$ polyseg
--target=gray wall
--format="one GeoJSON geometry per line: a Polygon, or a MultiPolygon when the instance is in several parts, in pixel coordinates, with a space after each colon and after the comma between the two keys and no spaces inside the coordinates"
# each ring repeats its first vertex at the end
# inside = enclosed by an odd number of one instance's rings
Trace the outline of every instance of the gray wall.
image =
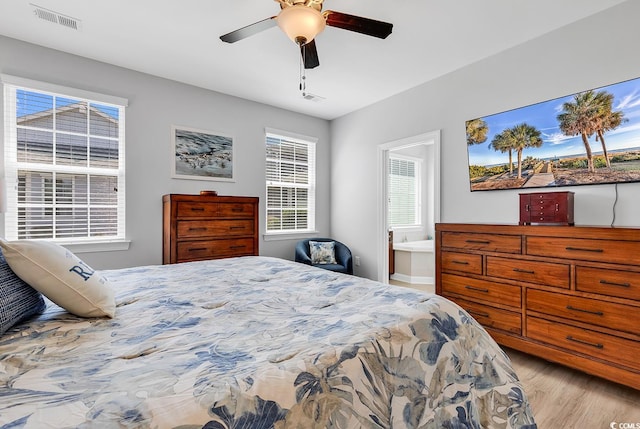
{"type": "MultiPolygon", "coordinates": [[[[469,192],[465,130],[465,120],[496,113],[602,86],[640,77],[640,58],[638,54],[640,1],[629,1],[618,6],[536,39],[361,110],[332,121],[332,190],[331,201],[332,233],[338,239],[350,245],[353,252],[361,257],[361,267],[355,267],[356,274],[372,278],[377,278],[378,251],[376,247],[377,221],[377,145],[441,129],[441,222],[518,223],[518,191],[469,192]]],[[[610,225],[613,219],[614,189],[612,184],[563,188],[575,192],[575,222],[580,225],[610,225]]],[[[640,226],[640,184],[620,184],[616,211],[616,226],[640,226]]]]}
{"type": "MultiPolygon", "coordinates": [[[[127,208],[126,235],[131,241],[130,250],[84,254],[80,255],[92,268],[103,269],[162,263],[162,195],[168,193],[196,193],[204,189],[217,190],[220,195],[260,196],[261,235],[260,254],[292,259],[295,240],[273,241],[262,241],[265,194],[264,169],[264,128],[269,127],[318,138],[317,151],[317,230],[323,235],[330,234],[330,122],[323,120],[163,79],[41,47],[0,36],[0,72],[31,79],[112,95],[128,98],[129,106],[126,111],[126,194],[127,208]],[[234,138],[236,162],[234,174],[236,178],[234,183],[209,181],[179,180],[170,178],[170,128],[172,124],[207,130],[231,133],[234,138]]],[[[0,138],[4,139],[4,131],[0,128],[0,138]]]]}

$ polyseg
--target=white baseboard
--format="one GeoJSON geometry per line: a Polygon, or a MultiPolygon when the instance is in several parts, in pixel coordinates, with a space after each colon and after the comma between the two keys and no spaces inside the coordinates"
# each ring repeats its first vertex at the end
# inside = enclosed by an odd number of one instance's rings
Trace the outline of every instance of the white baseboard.
{"type": "Polygon", "coordinates": [[[395,273],[390,276],[390,279],[406,283],[415,284],[434,284],[435,280],[434,277],[418,276],[412,276],[399,273],[395,273]]]}

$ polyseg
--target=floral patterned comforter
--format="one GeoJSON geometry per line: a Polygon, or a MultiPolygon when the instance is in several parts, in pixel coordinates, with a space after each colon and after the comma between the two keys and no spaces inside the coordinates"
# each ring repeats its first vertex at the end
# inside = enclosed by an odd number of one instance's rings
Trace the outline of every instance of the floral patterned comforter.
{"type": "Polygon", "coordinates": [[[387,285],[279,259],[264,257],[246,257],[221,260],[103,271],[116,290],[117,310],[115,319],[84,319],[72,316],[50,303],[46,314],[8,331],[0,339],[0,428],[244,428],[248,429],[321,428],[536,428],[529,404],[506,355],[480,326],[461,308],[439,296],[387,285]]]}

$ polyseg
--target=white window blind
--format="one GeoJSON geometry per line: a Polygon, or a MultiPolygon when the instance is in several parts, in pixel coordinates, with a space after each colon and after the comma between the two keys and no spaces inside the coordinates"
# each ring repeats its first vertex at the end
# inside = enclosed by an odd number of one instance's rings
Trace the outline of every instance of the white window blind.
{"type": "Polygon", "coordinates": [[[389,171],[388,182],[388,221],[390,226],[395,227],[406,227],[417,226],[421,224],[420,217],[420,160],[393,155],[389,157],[388,167],[389,171]]]}
{"type": "Polygon", "coordinates": [[[274,131],[266,133],[266,233],[306,232],[315,230],[315,140],[274,131]]]}
{"type": "Polygon", "coordinates": [[[125,240],[125,212],[124,119],[126,100],[108,96],[2,75],[5,104],[5,177],[7,192],[6,198],[5,235],[6,239],[50,239],[66,243],[109,240],[125,240]]]}

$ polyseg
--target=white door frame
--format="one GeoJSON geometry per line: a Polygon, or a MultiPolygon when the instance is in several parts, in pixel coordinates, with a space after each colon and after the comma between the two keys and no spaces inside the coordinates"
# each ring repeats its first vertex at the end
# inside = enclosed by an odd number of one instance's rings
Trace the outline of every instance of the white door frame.
{"type": "Polygon", "coordinates": [[[387,189],[388,183],[388,167],[389,151],[417,145],[421,144],[434,146],[433,157],[433,165],[425,165],[425,169],[434,168],[434,209],[433,218],[435,223],[440,222],[440,130],[430,132],[378,145],[377,154],[378,174],[377,199],[377,224],[376,233],[377,251],[378,281],[387,284],[389,280],[388,209],[387,189]]]}

